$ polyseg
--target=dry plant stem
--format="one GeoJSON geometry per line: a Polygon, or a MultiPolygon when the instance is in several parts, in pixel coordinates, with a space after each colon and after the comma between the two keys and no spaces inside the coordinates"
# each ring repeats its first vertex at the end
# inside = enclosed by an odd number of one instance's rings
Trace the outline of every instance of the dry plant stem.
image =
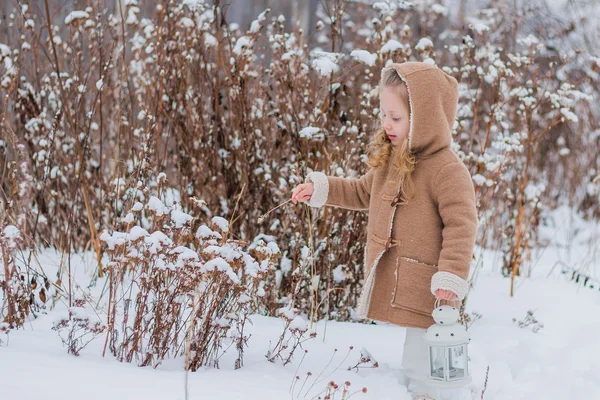
{"type": "Polygon", "coordinates": [[[308,220],[309,242],[310,255],[311,265],[310,275],[311,283],[311,293],[310,312],[309,316],[310,322],[310,329],[312,329],[313,325],[316,321],[317,315],[318,310],[316,306],[318,290],[318,286],[315,287],[314,283],[314,279],[316,272],[314,257],[314,242],[313,231],[312,216],[312,212],[311,208],[307,206],[308,220]]]}
{"type": "Polygon", "coordinates": [[[87,180],[84,179],[84,184],[82,185],[82,189],[83,197],[87,213],[89,228],[90,226],[91,239],[95,251],[98,264],[98,277],[100,278],[104,277],[104,275],[101,260],[102,256],[101,247],[94,221],[91,208],[90,202],[88,196],[88,189],[87,180]]]}
{"type": "Polygon", "coordinates": [[[288,199],[288,200],[282,203],[271,209],[267,212],[259,217],[258,222],[261,223],[271,212],[284,205],[292,201],[292,199],[288,199]]]}
{"type": "Polygon", "coordinates": [[[363,392],[362,391],[362,389],[359,389],[349,395],[347,399],[349,399],[355,395],[355,394],[363,392]]]}
{"type": "Polygon", "coordinates": [[[484,384],[484,387],[481,394],[480,400],[483,400],[484,394],[486,390],[488,381],[489,373],[489,368],[490,370],[489,364],[486,371],[486,376],[484,384]]]}
{"type": "Polygon", "coordinates": [[[108,321],[107,326],[107,333],[104,346],[102,355],[105,356],[106,349],[109,338],[109,336],[114,334],[114,329],[116,313],[116,301],[117,281],[115,272],[116,268],[113,268],[109,275],[109,296],[107,317],[108,321]]]}
{"type": "Polygon", "coordinates": [[[0,249],[3,256],[4,274],[5,278],[3,282],[5,295],[8,308],[8,315],[6,320],[11,328],[14,327],[13,324],[16,315],[15,302],[12,295],[11,290],[9,283],[12,277],[11,276],[9,268],[9,258],[7,249],[0,240],[0,249]]]}
{"type": "Polygon", "coordinates": [[[528,173],[531,156],[531,149],[532,145],[531,140],[527,140],[527,151],[526,160],[519,192],[519,203],[517,221],[516,238],[516,242],[512,257],[510,288],[510,297],[514,296],[514,281],[521,263],[521,257],[520,253],[522,232],[523,227],[522,224],[525,212],[524,208],[525,206],[525,198],[524,194],[528,181],[528,173]]]}
{"type": "Polygon", "coordinates": [[[338,370],[347,359],[351,352],[353,348],[351,346],[345,356],[336,367],[332,370],[328,376],[322,378],[322,379],[326,379],[330,377],[334,372],[338,370]]]}
{"type": "Polygon", "coordinates": [[[331,292],[336,290],[340,290],[344,291],[345,290],[344,288],[336,287],[337,288],[332,288],[328,289],[324,298],[318,303],[317,308],[319,308],[322,304],[327,298],[327,297],[331,292]]]}
{"type": "Polygon", "coordinates": [[[184,383],[185,393],[185,400],[188,400],[189,396],[188,382],[189,368],[191,341],[192,333],[194,330],[196,323],[196,315],[198,311],[200,304],[201,294],[197,287],[196,292],[197,300],[192,311],[192,320],[186,333],[186,337],[185,342],[186,342],[185,357],[185,379],[184,383]]]}
{"type": "MultiPolygon", "coordinates": [[[[306,374],[308,375],[306,376],[304,381],[299,390],[298,394],[300,394],[302,392],[303,388],[305,385],[310,375],[306,374]]],[[[292,395],[293,397],[293,392],[292,395]]]]}
{"type": "Polygon", "coordinates": [[[289,392],[292,393],[293,391],[293,387],[297,379],[294,377],[296,377],[301,366],[306,356],[307,352],[306,349],[302,357],[295,372],[292,381],[292,385],[290,385],[290,389],[289,392]]]}
{"type": "Polygon", "coordinates": [[[244,183],[237,198],[235,206],[229,222],[229,229],[225,234],[223,237],[223,242],[225,243],[227,239],[228,235],[231,230],[231,225],[232,227],[233,222],[237,220],[237,217],[234,221],[234,218],[236,211],[238,207],[239,201],[241,198],[243,194],[246,184],[244,183]]]}
{"type": "Polygon", "coordinates": [[[325,367],[321,370],[319,374],[315,379],[315,380],[312,385],[308,388],[305,394],[305,396],[307,396],[309,391],[313,388],[315,384],[327,378],[324,378],[320,380],[319,379],[323,373],[329,366],[332,362],[334,357],[337,352],[337,349],[335,349],[329,361],[325,367]]]}
{"type": "MultiPolygon", "coordinates": [[[[46,13],[47,30],[52,47],[54,59],[54,66],[55,71],[60,78],[61,75],[59,62],[56,50],[49,10],[48,0],[44,0],[44,4],[46,13]]],[[[70,123],[73,129],[76,127],[72,116],[71,115],[66,96],[65,97],[62,81],[61,79],[58,79],[59,89],[60,87],[61,101],[62,105],[65,110],[70,123]]]]}
{"type": "MultiPolygon", "coordinates": [[[[332,291],[339,290],[343,291],[346,289],[342,288],[329,288],[331,289],[327,289],[325,296],[320,300],[317,306],[317,310],[319,309],[322,304],[325,300],[329,301],[329,295],[332,291]]],[[[323,342],[325,342],[326,333],[327,329],[327,323],[329,319],[327,315],[327,317],[325,321],[325,325],[323,337],[323,342]]]]}

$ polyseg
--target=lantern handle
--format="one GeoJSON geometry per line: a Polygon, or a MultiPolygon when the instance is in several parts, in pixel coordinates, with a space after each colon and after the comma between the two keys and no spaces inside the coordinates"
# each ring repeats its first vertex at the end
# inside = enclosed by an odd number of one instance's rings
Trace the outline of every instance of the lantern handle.
{"type": "MultiPolygon", "coordinates": [[[[451,300],[447,299],[443,299],[436,297],[436,299],[434,305],[434,309],[438,308],[440,305],[441,300],[445,300],[451,302],[457,302],[458,305],[460,305],[460,300],[457,298],[451,300]]],[[[459,308],[461,307],[456,307],[459,308]]]]}

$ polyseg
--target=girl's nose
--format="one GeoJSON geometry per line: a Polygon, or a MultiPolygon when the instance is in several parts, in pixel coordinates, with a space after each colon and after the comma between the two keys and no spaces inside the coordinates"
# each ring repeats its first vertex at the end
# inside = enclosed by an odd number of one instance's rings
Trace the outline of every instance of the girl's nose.
{"type": "Polygon", "coordinates": [[[392,128],[391,119],[389,115],[385,115],[387,116],[382,116],[382,120],[381,118],[383,128],[387,131],[390,131],[392,128]]]}

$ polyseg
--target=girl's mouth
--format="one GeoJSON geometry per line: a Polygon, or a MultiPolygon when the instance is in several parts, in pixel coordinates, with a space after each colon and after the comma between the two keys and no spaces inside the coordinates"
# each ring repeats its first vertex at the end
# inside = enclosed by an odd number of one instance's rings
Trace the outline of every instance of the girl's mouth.
{"type": "Polygon", "coordinates": [[[395,135],[387,134],[387,136],[391,139],[393,139],[397,137],[395,135]]]}

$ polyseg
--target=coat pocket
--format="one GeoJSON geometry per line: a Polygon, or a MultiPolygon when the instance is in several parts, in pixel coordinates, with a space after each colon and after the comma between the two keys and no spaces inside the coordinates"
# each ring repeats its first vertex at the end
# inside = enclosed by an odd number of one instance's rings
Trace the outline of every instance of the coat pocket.
{"type": "Polygon", "coordinates": [[[395,283],[391,306],[426,315],[430,315],[433,310],[435,302],[435,297],[430,291],[432,277],[438,270],[437,266],[424,263],[418,261],[407,257],[400,256],[397,260],[395,272],[395,283]]]}

